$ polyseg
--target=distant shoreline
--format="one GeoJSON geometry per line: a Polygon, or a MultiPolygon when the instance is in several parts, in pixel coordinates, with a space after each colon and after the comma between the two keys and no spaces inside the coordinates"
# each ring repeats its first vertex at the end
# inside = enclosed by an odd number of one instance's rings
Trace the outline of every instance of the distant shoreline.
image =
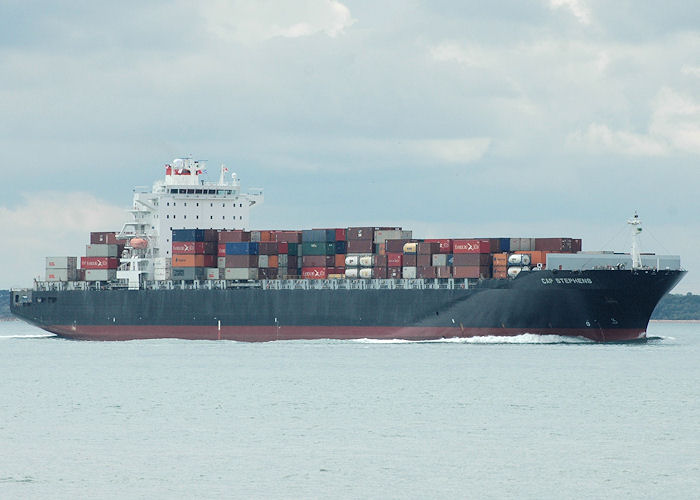
{"type": "Polygon", "coordinates": [[[680,320],[660,319],[652,319],[651,318],[650,323],[654,322],[657,323],[700,323],[700,320],[680,320]]]}

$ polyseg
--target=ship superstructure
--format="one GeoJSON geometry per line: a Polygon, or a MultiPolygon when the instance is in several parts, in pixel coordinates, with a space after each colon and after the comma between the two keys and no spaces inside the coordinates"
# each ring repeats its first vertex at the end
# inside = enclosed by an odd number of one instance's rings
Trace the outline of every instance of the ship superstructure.
{"type": "Polygon", "coordinates": [[[207,172],[205,163],[191,158],[178,158],[165,166],[165,176],[154,183],[151,189],[134,190],[133,203],[130,212],[132,219],[124,224],[116,238],[126,243],[117,275],[118,279],[127,281],[130,289],[139,289],[144,281],[169,279],[169,275],[173,229],[207,228],[212,229],[246,229],[250,227],[250,209],[264,201],[263,189],[253,188],[247,193],[242,193],[240,182],[236,173],[230,172],[226,166],[221,164],[218,181],[214,182],[206,181],[204,177],[207,172]]]}

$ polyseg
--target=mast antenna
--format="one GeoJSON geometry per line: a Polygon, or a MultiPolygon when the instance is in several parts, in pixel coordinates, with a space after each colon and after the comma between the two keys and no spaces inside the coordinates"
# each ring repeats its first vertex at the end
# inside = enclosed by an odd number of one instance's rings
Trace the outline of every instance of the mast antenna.
{"type": "Polygon", "coordinates": [[[632,232],[632,246],[631,250],[632,264],[632,269],[641,269],[642,265],[641,258],[639,242],[639,237],[642,231],[641,221],[638,216],[638,213],[635,211],[633,218],[628,220],[627,223],[631,226],[632,232]]]}

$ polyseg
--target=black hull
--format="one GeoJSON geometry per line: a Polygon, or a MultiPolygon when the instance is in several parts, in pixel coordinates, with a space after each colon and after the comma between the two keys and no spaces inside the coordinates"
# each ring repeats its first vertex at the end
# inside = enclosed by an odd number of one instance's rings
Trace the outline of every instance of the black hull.
{"type": "Polygon", "coordinates": [[[12,293],[12,312],[24,320],[66,338],[97,340],[121,340],[149,338],[225,339],[248,341],[264,341],[282,339],[345,338],[401,338],[414,340],[491,335],[513,335],[528,333],[580,336],[599,341],[631,340],[643,337],[655,305],[684,275],[685,271],[643,271],[599,270],[579,272],[547,271],[523,273],[515,280],[483,280],[470,289],[380,289],[266,290],[255,288],[218,290],[214,289],[53,291],[31,292],[31,301],[22,304],[12,293]]]}

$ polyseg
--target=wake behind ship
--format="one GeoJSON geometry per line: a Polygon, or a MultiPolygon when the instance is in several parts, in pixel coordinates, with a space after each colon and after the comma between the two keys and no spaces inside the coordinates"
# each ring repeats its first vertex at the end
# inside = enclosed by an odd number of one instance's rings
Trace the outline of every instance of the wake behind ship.
{"type": "Polygon", "coordinates": [[[167,338],[255,341],[328,338],[343,339],[363,338],[420,340],[491,335],[508,336],[526,333],[577,336],[603,342],[643,338],[655,305],[684,275],[678,256],[642,255],[637,247],[641,224],[637,215],[628,221],[633,232],[631,254],[581,252],[581,240],[570,238],[478,238],[414,239],[412,232],[392,227],[360,227],[288,231],[248,231],[250,208],[263,201],[262,189],[241,194],[239,180],[222,165],[218,182],[204,182],[202,163],[181,158],[166,166],[165,179],[156,182],[151,191],[135,192],[131,220],[118,232],[92,233],[79,267],[76,257],[48,257],[46,279],[29,289],[11,291],[11,310],[16,316],[67,339],[116,340],[167,338]]]}

